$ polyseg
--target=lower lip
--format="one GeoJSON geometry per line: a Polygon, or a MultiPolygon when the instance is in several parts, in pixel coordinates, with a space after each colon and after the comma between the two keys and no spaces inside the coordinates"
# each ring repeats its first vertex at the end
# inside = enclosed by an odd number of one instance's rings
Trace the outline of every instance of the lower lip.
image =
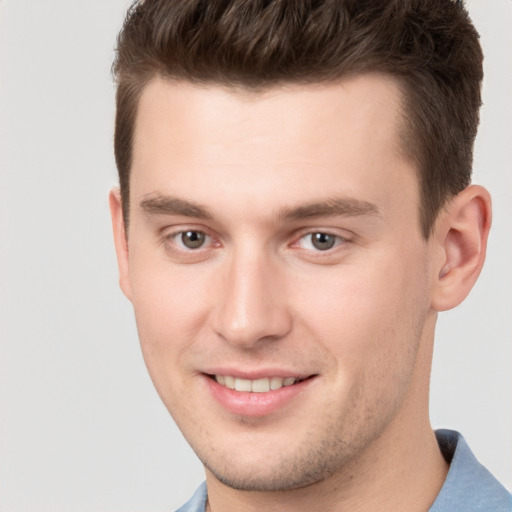
{"type": "Polygon", "coordinates": [[[212,377],[205,376],[206,383],[212,395],[222,407],[233,414],[238,415],[254,417],[259,417],[268,415],[284,407],[307,388],[315,378],[312,377],[289,386],[285,386],[277,390],[272,390],[264,393],[250,392],[242,392],[230,389],[217,383],[212,377]]]}

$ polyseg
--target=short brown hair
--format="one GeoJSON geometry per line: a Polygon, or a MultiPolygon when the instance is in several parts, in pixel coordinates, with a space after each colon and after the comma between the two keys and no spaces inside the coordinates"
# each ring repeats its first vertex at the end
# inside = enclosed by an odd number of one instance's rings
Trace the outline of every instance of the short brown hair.
{"type": "Polygon", "coordinates": [[[115,154],[119,175],[125,222],[128,222],[130,173],[133,135],[139,97],[145,85],[155,76],[258,90],[285,83],[308,83],[332,81],[348,74],[374,71],[388,74],[396,78],[404,94],[404,129],[402,135],[405,152],[415,163],[418,170],[421,194],[420,221],[423,234],[428,238],[439,210],[446,200],[469,185],[472,165],[473,144],[477,129],[481,102],[482,54],[477,34],[461,1],[451,0],[139,0],[129,10],[119,36],[113,71],[117,84],[115,134],[115,154]]]}

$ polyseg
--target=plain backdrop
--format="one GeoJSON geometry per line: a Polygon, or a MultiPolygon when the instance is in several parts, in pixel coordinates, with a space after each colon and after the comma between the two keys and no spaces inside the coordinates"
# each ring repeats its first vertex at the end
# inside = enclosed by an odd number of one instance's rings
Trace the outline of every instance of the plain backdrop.
{"type": "MultiPolygon", "coordinates": [[[[184,441],[154,391],[140,353],[130,304],[119,291],[106,196],[117,180],[112,151],[113,98],[114,92],[110,71],[115,39],[128,4],[127,0],[0,0],[1,31],[0,42],[1,99],[0,252],[0,512],[71,512],[170,511],[186,500],[203,478],[202,467],[184,441]]],[[[474,0],[468,3],[485,51],[484,105],[475,159],[475,181],[488,187],[493,195],[495,216],[486,267],[472,294],[459,309],[440,315],[432,379],[431,414],[434,426],[461,430],[477,455],[505,485],[512,488],[512,175],[512,2],[508,0],[474,0]]]]}

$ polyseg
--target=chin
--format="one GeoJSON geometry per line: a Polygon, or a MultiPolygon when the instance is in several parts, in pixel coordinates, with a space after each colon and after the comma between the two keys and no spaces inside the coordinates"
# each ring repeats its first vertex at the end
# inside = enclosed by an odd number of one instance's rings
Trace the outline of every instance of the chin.
{"type": "Polygon", "coordinates": [[[319,482],[328,477],[332,473],[323,468],[308,468],[300,467],[294,464],[290,467],[286,464],[280,465],[278,469],[273,469],[268,467],[264,469],[260,467],[254,470],[248,469],[241,469],[236,465],[226,468],[211,467],[204,463],[207,468],[217,480],[229,487],[237,490],[248,491],[273,492],[286,491],[305,487],[319,482]]]}
{"type": "Polygon", "coordinates": [[[217,480],[233,489],[247,491],[274,492],[285,491],[302,488],[315,484],[327,479],[334,474],[339,474],[352,460],[357,450],[353,445],[350,449],[340,438],[334,440],[324,441],[317,446],[303,438],[304,442],[297,444],[290,442],[279,449],[267,446],[253,451],[246,451],[242,448],[210,451],[206,454],[196,450],[197,454],[209,473],[217,480]]]}

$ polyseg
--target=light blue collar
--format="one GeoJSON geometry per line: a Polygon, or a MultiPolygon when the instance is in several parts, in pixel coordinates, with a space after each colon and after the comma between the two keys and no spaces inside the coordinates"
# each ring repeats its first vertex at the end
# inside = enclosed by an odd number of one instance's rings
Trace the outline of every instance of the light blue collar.
{"type": "Polygon", "coordinates": [[[492,476],[490,472],[479,463],[469,448],[462,435],[456,431],[444,430],[436,430],[436,435],[442,454],[450,464],[450,468],[444,484],[429,512],[512,512],[512,499],[507,490],[492,476]]]}

